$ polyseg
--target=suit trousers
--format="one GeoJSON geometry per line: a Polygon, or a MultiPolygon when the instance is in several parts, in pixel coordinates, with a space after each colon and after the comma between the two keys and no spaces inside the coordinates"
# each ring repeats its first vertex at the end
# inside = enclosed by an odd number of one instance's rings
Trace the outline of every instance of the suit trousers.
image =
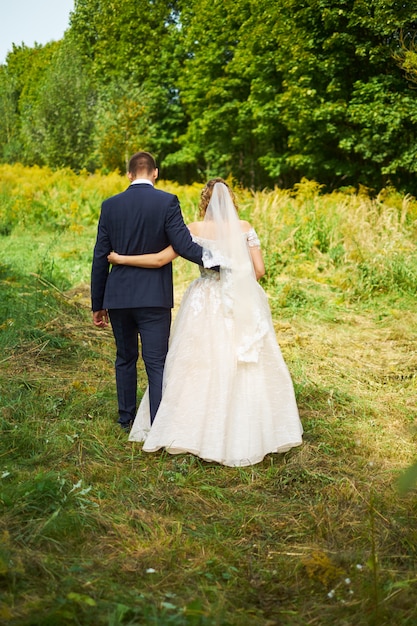
{"type": "Polygon", "coordinates": [[[137,404],[137,363],[139,355],[138,336],[141,340],[142,356],[147,374],[149,389],[151,423],[154,419],[162,397],[162,385],[164,365],[167,354],[171,322],[171,309],[160,307],[144,307],[125,309],[109,309],[109,314],[116,345],[116,353],[115,368],[119,415],[118,424],[127,425],[135,419],[137,404]]]}

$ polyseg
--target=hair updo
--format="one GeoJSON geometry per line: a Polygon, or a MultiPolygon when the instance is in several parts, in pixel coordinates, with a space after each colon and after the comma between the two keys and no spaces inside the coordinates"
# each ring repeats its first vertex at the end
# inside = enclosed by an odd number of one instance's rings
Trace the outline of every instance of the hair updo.
{"type": "Polygon", "coordinates": [[[207,182],[203,189],[201,193],[199,204],[199,210],[201,219],[204,217],[213,192],[213,188],[216,183],[223,183],[227,187],[231,197],[234,206],[237,212],[238,209],[235,197],[233,192],[229,186],[224,179],[219,177],[211,179],[207,182]]]}

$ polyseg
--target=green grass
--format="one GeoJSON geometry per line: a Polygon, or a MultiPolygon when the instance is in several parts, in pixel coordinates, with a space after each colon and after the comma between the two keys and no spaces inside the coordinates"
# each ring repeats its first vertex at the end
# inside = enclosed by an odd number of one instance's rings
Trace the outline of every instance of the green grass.
{"type": "MultiPolygon", "coordinates": [[[[269,295],[277,336],[292,376],[305,432],[304,445],[283,455],[268,455],[260,464],[245,468],[226,468],[188,455],[146,454],[117,427],[113,339],[110,330],[98,331],[91,324],[87,286],[96,227],[86,219],[78,229],[16,224],[0,240],[0,590],[0,623],[12,626],[116,626],[120,625],[195,626],[351,626],[412,625],[417,622],[416,591],[417,502],[415,489],[400,492],[397,480],[415,460],[416,387],[415,228],[395,196],[380,205],[355,204],[351,195],[319,198],[315,188],[304,183],[291,194],[255,195],[240,191],[244,215],[253,221],[266,248],[268,276],[263,283],[269,295]],[[397,223],[393,216],[393,201],[399,203],[397,223]],[[396,239],[395,252],[388,249],[390,240],[396,239]]],[[[177,300],[197,269],[180,259],[174,263],[177,300]]],[[[138,386],[142,393],[147,380],[141,367],[138,386]]]]}

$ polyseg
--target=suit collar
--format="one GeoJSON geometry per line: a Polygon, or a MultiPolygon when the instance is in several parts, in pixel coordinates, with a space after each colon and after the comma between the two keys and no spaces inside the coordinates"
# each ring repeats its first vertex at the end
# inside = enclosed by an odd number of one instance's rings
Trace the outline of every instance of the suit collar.
{"type": "Polygon", "coordinates": [[[144,178],[138,178],[131,182],[131,186],[133,186],[139,184],[147,184],[152,186],[152,187],[154,186],[152,182],[148,179],[144,178]]]}

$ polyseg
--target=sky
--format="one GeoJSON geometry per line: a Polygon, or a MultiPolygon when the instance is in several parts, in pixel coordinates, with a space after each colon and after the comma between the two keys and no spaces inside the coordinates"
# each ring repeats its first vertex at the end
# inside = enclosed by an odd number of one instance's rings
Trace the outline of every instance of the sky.
{"type": "Polygon", "coordinates": [[[12,44],[20,45],[24,43],[27,47],[33,47],[35,42],[43,45],[51,41],[59,41],[69,26],[69,16],[74,7],[74,0],[0,0],[0,64],[4,64],[8,52],[12,50],[12,44]]]}

